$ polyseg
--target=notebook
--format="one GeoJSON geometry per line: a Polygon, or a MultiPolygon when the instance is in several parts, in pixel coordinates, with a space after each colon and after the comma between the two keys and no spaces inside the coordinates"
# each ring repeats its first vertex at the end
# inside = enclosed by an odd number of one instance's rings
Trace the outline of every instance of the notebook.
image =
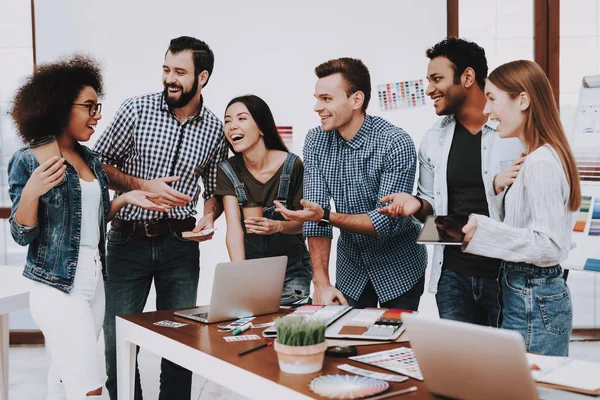
{"type": "Polygon", "coordinates": [[[567,357],[554,357],[527,353],[527,360],[531,368],[533,378],[540,383],[547,384],[551,387],[564,390],[593,395],[600,395],[600,363],[589,362],[567,357]]]}
{"type": "Polygon", "coordinates": [[[358,339],[371,340],[392,341],[397,340],[404,330],[404,327],[400,317],[404,313],[414,313],[410,310],[396,309],[374,308],[368,308],[364,309],[353,309],[328,327],[325,334],[326,338],[333,339],[358,339]]]}
{"type": "MultiPolygon", "coordinates": [[[[287,316],[294,316],[319,318],[325,320],[329,326],[333,322],[352,309],[350,306],[342,305],[306,305],[299,307],[292,313],[287,316]]],[[[275,326],[271,326],[262,333],[264,337],[276,337],[277,334],[275,326]]]]}

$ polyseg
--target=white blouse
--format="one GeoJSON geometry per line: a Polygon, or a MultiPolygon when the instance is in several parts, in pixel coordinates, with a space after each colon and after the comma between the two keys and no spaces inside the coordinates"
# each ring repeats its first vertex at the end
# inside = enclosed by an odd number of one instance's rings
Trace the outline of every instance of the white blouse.
{"type": "Polygon", "coordinates": [[[541,267],[554,266],[565,260],[572,246],[571,235],[576,218],[576,213],[570,211],[568,207],[570,188],[559,156],[550,145],[543,145],[527,156],[515,181],[511,187],[498,195],[491,196],[491,202],[499,213],[502,222],[495,221],[485,216],[473,214],[477,220],[478,226],[471,241],[467,244],[465,252],[516,262],[525,262],[541,267]]]}

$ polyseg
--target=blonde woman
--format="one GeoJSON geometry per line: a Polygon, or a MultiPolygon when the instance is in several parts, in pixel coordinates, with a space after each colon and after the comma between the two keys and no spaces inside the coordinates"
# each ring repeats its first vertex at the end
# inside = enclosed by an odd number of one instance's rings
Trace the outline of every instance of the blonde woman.
{"type": "Polygon", "coordinates": [[[542,69],[535,62],[520,60],[502,65],[490,74],[485,87],[486,103],[484,114],[499,122],[498,131],[502,138],[518,137],[528,151],[521,168],[508,168],[495,178],[493,202],[501,217],[501,222],[473,213],[462,231],[466,234],[463,251],[504,260],[500,272],[502,315],[502,328],[518,331],[522,334],[528,351],[548,355],[567,356],[572,323],[572,307],[570,293],[565,281],[560,263],[566,259],[571,248],[571,236],[574,220],[574,212],[579,209],[581,198],[580,184],[576,164],[561,123],[551,87],[542,69]]]}

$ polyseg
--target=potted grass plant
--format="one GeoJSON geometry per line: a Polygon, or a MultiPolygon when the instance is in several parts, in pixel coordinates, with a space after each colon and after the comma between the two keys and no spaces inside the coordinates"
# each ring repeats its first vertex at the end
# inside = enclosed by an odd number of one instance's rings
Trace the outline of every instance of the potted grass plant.
{"type": "Polygon", "coordinates": [[[277,338],[274,344],[274,348],[277,354],[280,368],[283,372],[294,374],[307,374],[317,372],[321,370],[323,365],[324,357],[327,346],[325,339],[326,322],[322,320],[308,317],[295,317],[290,316],[279,319],[275,324],[277,333],[277,338]]]}

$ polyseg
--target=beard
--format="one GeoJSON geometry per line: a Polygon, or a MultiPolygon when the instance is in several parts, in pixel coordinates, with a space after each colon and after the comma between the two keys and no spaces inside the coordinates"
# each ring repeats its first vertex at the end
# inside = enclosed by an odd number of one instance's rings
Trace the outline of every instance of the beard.
{"type": "Polygon", "coordinates": [[[443,97],[442,98],[445,103],[444,107],[436,112],[439,115],[449,115],[456,114],[457,112],[465,101],[466,95],[461,89],[460,85],[456,85],[443,92],[442,93],[443,97]]]}
{"type": "Polygon", "coordinates": [[[163,91],[166,102],[169,107],[173,109],[181,108],[185,106],[193,99],[197,92],[199,83],[198,80],[198,76],[195,76],[193,86],[189,91],[185,91],[182,86],[174,84],[170,85],[164,85],[164,91],[163,91]],[[174,99],[170,98],[168,90],[170,88],[176,88],[181,89],[181,93],[179,99],[174,99]]]}

